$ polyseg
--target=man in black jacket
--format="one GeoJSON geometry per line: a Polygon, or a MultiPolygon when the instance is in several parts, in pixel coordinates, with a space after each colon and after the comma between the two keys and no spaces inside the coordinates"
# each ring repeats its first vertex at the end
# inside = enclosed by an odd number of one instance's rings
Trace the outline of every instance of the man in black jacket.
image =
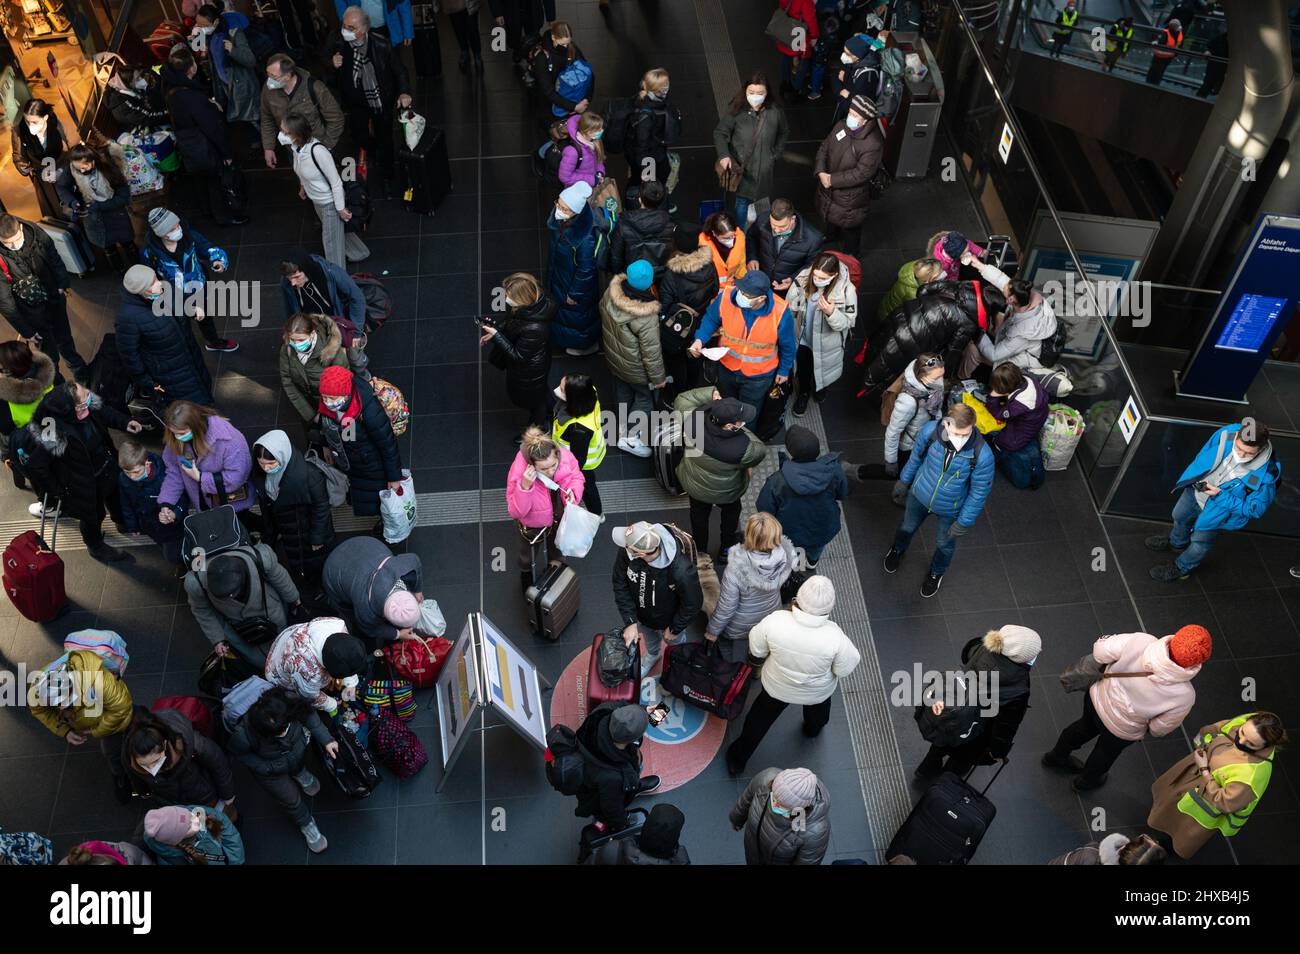
{"type": "Polygon", "coordinates": [[[628,826],[627,807],[637,796],[654,791],[661,784],[658,776],[641,776],[642,755],[639,746],[649,723],[647,710],[639,704],[608,703],[595,708],[576,731],[584,762],[584,781],[577,795],[578,803],[574,813],[579,817],[594,817],[594,825],[584,829],[579,863],[590,853],[588,842],[592,836],[620,831],[628,826]]]}
{"type": "Polygon", "coordinates": [[[332,81],[346,115],[349,133],[354,148],[365,148],[371,163],[370,170],[371,182],[380,179],[384,182],[386,197],[393,198],[394,135],[396,127],[396,109],[407,109],[412,102],[405,70],[388,40],[372,31],[368,15],[360,7],[350,6],[343,12],[341,33],[330,34],[325,53],[333,69],[332,81]]]}
{"type": "Polygon", "coordinates": [[[123,367],[136,385],[137,393],[160,392],[167,401],[187,400],[204,405],[213,405],[211,377],[203,358],[203,353],[190,327],[191,322],[175,304],[174,298],[163,299],[168,287],[147,265],[133,265],[123,279],[124,294],[114,321],[117,348],[123,367]],[[178,316],[168,312],[181,311],[178,316]]]}
{"type": "Polygon", "coordinates": [[[42,229],[8,214],[0,214],[0,311],[21,337],[31,339],[39,336],[39,349],[54,362],[56,383],[62,379],[57,370],[61,355],[74,374],[87,365],[77,351],[71,332],[66,307],[65,294],[70,285],[69,274],[52,241],[42,229]]]}
{"type": "Polygon", "coordinates": [[[664,184],[651,180],[642,184],[639,191],[639,208],[629,209],[620,217],[611,241],[609,272],[614,275],[624,273],[632,262],[644,258],[654,266],[656,282],[662,276],[666,263],[674,245],[674,224],[669,213],[663,207],[666,196],[664,184]]]}
{"type": "Polygon", "coordinates": [[[228,128],[222,112],[209,97],[209,93],[198,73],[198,65],[190,50],[182,48],[172,53],[160,72],[165,92],[166,101],[187,175],[201,181],[207,193],[211,216],[219,225],[241,225],[250,221],[241,209],[235,209],[228,206],[222,186],[222,170],[233,168],[234,153],[228,128]]]}
{"type": "Polygon", "coordinates": [[[863,34],[853,36],[847,41],[841,54],[841,68],[837,77],[837,97],[831,127],[847,118],[852,99],[856,96],[863,95],[878,103],[884,83],[882,61],[879,50],[884,48],[883,42],[863,34]]]}
{"type": "Polygon", "coordinates": [[[784,296],[796,276],[806,267],[811,266],[824,241],[822,233],[796,213],[793,203],[787,199],[773,199],[769,216],[757,219],[746,233],[747,248],[751,257],[748,266],[749,271],[760,270],[770,276],[772,290],[784,296]]]}
{"type": "Polygon", "coordinates": [[[661,658],[663,639],[675,643],[703,607],[703,595],[695,563],[678,536],[666,526],[641,521],[630,526],[613,528],[612,538],[620,550],[614,561],[612,576],[615,601],[625,628],[622,635],[630,647],[640,634],[645,640],[641,671],[643,677],[650,675],[661,658]]]}

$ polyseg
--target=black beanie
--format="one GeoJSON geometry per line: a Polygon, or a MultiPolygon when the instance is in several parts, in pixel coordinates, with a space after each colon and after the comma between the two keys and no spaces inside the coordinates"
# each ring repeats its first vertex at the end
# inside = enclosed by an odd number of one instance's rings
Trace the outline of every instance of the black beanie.
{"type": "Polygon", "coordinates": [[[677,223],[674,232],[674,243],[676,251],[686,255],[699,250],[699,230],[694,224],[677,223]]]}
{"type": "Polygon", "coordinates": [[[366,649],[359,639],[344,632],[330,635],[325,641],[322,653],[322,661],[326,670],[332,677],[341,679],[359,673],[366,663],[366,649]]]}
{"type": "Polygon", "coordinates": [[[207,590],[213,596],[219,598],[239,598],[245,593],[248,580],[248,573],[246,564],[240,557],[230,554],[215,556],[208,565],[206,576],[207,590]]]}
{"type": "Polygon", "coordinates": [[[808,429],[799,425],[794,425],[786,429],[785,440],[785,446],[792,460],[796,462],[810,462],[816,460],[820,453],[820,442],[816,435],[808,429]]]}

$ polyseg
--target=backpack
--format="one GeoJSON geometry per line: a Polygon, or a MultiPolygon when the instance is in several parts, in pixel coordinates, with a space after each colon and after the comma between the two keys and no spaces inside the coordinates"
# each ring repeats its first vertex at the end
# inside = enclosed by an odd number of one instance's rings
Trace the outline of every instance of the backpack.
{"type": "Polygon", "coordinates": [[[349,478],[343,472],[327,463],[322,459],[314,448],[309,448],[303,455],[308,464],[321,471],[324,478],[329,502],[331,507],[337,507],[342,505],[346,502],[349,488],[349,478]]]}
{"type": "Polygon", "coordinates": [[[1041,341],[1038,362],[1040,366],[1050,368],[1056,365],[1065,346],[1068,335],[1068,331],[1063,322],[1058,319],[1056,330],[1052,336],[1041,341]]]}
{"type": "MultiPolygon", "coordinates": [[[[592,88],[594,73],[589,63],[583,59],[573,59],[556,77],[554,88],[556,94],[569,101],[576,102],[589,97],[592,88]]],[[[570,111],[563,107],[552,104],[552,113],[558,117],[567,117],[570,111]]]]}
{"type": "MultiPolygon", "coordinates": [[[[343,191],[346,210],[351,213],[351,217],[344,225],[346,232],[362,232],[371,219],[373,212],[368,191],[361,180],[343,181],[343,191]]],[[[315,157],[314,147],[309,155],[321,178],[329,181],[315,157]]],[[[307,90],[314,105],[320,108],[310,81],[307,90]]]]}
{"type": "Polygon", "coordinates": [[[598,649],[598,659],[597,672],[601,683],[608,688],[617,688],[631,676],[634,655],[620,635],[620,627],[607,632],[598,649]]]}
{"type": "Polygon", "coordinates": [[[621,153],[624,149],[626,131],[634,109],[634,100],[630,98],[616,98],[609,101],[603,114],[605,122],[602,143],[607,153],[621,153]]]}
{"type": "Polygon", "coordinates": [[[605,271],[610,271],[610,259],[612,247],[612,235],[617,223],[617,213],[604,206],[590,206],[593,213],[593,233],[596,239],[594,251],[594,258],[598,268],[605,271]]]}
{"type": "Polygon", "coordinates": [[[694,332],[698,326],[700,313],[684,302],[678,302],[668,313],[660,315],[661,346],[665,353],[672,354],[682,353],[688,348],[694,332]]]}
{"type": "Polygon", "coordinates": [[[195,696],[168,696],[157,699],[152,705],[150,711],[156,713],[166,709],[175,709],[185,716],[199,733],[211,739],[215,737],[215,725],[212,711],[202,700],[195,696]]]}
{"type": "Polygon", "coordinates": [[[573,145],[577,154],[577,163],[574,169],[580,169],[584,153],[568,135],[567,120],[562,119],[551,123],[548,142],[533,154],[533,170],[535,175],[543,180],[550,189],[558,192],[562,187],[559,177],[559,171],[564,149],[573,145]]]}
{"type": "Polygon", "coordinates": [[[350,276],[361,291],[366,303],[365,331],[370,334],[380,329],[393,313],[394,303],[392,296],[377,277],[370,273],[362,272],[350,276]]]}
{"type": "Polygon", "coordinates": [[[371,707],[370,712],[371,724],[370,735],[379,759],[400,779],[407,779],[415,775],[428,764],[428,755],[417,736],[403,720],[377,707],[371,707]]]}
{"type": "Polygon", "coordinates": [[[104,337],[98,350],[86,370],[88,376],[86,382],[88,387],[102,398],[105,404],[122,413],[128,413],[127,405],[133,395],[134,388],[132,380],[121,360],[114,332],[109,332],[104,337]]]}
{"type": "Polygon", "coordinates": [[[892,121],[901,103],[905,61],[901,49],[888,49],[880,50],[881,64],[881,79],[878,96],[876,103],[880,116],[888,121],[892,121]]]}
{"type": "Polygon", "coordinates": [[[862,276],[862,270],[860,261],[855,257],[846,253],[837,251],[830,251],[835,257],[848,268],[849,278],[855,290],[859,288],[862,276]]]}
{"type": "Polygon", "coordinates": [[[401,392],[396,386],[381,378],[373,377],[370,383],[376,398],[381,404],[391,423],[394,435],[399,437],[406,432],[410,419],[410,408],[401,392]]]}
{"type": "Polygon", "coordinates": [[[546,739],[547,747],[544,754],[546,779],[558,793],[568,796],[575,796],[581,791],[585,778],[585,762],[582,746],[572,728],[562,724],[556,724],[547,732],[546,739]]]}
{"type": "Polygon", "coordinates": [[[75,651],[89,650],[101,659],[105,669],[119,677],[123,676],[129,663],[129,654],[124,638],[113,631],[98,629],[83,629],[70,634],[64,639],[63,647],[65,654],[75,651]]]}
{"type": "Polygon", "coordinates": [[[238,519],[233,507],[229,503],[206,510],[201,510],[185,517],[183,521],[183,539],[182,560],[188,563],[201,553],[205,561],[223,552],[240,547],[251,548],[251,540],[247,531],[238,519]]]}

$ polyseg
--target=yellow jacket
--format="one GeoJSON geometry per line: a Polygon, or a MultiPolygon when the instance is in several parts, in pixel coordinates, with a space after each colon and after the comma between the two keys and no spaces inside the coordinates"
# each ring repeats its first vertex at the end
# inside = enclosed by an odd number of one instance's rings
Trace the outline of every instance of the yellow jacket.
{"type": "Polygon", "coordinates": [[[95,738],[103,738],[124,731],[132,720],[133,702],[129,689],[121,679],[105,669],[102,660],[90,650],[78,650],[68,654],[66,667],[77,679],[77,686],[82,697],[78,706],[67,709],[60,709],[32,704],[31,711],[51,732],[61,738],[73,731],[95,738]],[[89,709],[101,710],[99,700],[90,698],[91,693],[102,694],[102,710],[96,715],[87,714],[89,709]]]}

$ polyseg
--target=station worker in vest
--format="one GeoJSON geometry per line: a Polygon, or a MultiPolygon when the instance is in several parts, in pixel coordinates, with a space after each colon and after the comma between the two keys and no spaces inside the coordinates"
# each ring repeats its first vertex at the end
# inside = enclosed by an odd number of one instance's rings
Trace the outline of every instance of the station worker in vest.
{"type": "Polygon", "coordinates": [[[1059,58],[1065,46],[1070,43],[1079,15],[1076,0],[1067,0],[1065,7],[1059,11],[1056,20],[1056,28],[1053,33],[1052,58],[1059,58]]]}
{"type": "Polygon", "coordinates": [[[1281,475],[1281,464],[1270,442],[1268,427],[1248,417],[1243,423],[1224,426],[1213,434],[1181,476],[1173,491],[1182,491],[1173,509],[1173,526],[1169,533],[1150,536],[1145,541],[1147,548],[1157,552],[1174,552],[1179,554],[1173,563],[1152,567],[1148,573],[1157,582],[1180,582],[1185,580],[1207,556],[1214,541],[1221,532],[1240,529],[1250,520],[1262,517],[1274,500],[1281,475]]]}
{"type": "Polygon", "coordinates": [[[750,271],[730,289],[724,289],[705,312],[689,353],[698,358],[707,343],[717,334],[717,345],[728,348],[728,353],[721,359],[717,387],[723,397],[733,397],[755,408],[760,408],[773,383],[782,384],[788,380],[795,362],[796,340],[793,319],[782,300],[772,292],[769,278],[763,271],[750,271]]]}
{"type": "Polygon", "coordinates": [[[1174,765],[1152,784],[1153,805],[1146,824],[1166,837],[1158,839],[1184,859],[1189,859],[1218,833],[1229,839],[1239,833],[1263,796],[1271,778],[1276,748],[1288,742],[1281,718],[1270,712],[1253,712],[1201,728],[1193,739],[1193,752],[1174,765]]]}

